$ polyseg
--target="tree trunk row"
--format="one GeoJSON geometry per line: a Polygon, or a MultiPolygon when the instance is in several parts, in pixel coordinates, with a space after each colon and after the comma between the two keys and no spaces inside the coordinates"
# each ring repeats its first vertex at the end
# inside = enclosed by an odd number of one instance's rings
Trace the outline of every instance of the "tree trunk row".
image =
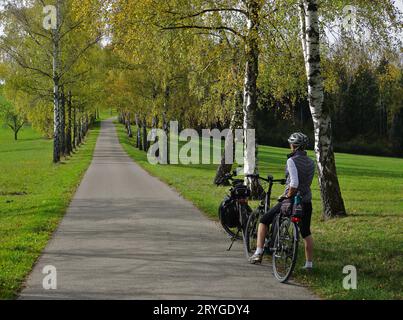
{"type": "MultiPolygon", "coordinates": [[[[55,104],[55,110],[54,115],[55,119],[54,124],[55,124],[54,147],[54,162],[56,163],[60,161],[61,157],[65,157],[71,155],[71,153],[81,145],[89,129],[96,119],[96,115],[85,111],[72,105],[72,94],[70,90],[68,93],[67,100],[63,91],[59,94],[59,98],[55,104]]],[[[60,88],[57,88],[56,92],[58,92],[60,88]]]]}
{"type": "MultiPolygon", "coordinates": [[[[147,122],[145,116],[141,117],[137,114],[135,114],[134,121],[136,128],[136,138],[135,147],[141,150],[148,151],[150,144],[147,140],[147,122]]],[[[133,133],[131,125],[133,120],[129,112],[121,112],[118,117],[118,121],[125,126],[127,135],[131,138],[133,137],[133,133]]],[[[155,122],[154,117],[153,122],[153,127],[155,122]]]]}

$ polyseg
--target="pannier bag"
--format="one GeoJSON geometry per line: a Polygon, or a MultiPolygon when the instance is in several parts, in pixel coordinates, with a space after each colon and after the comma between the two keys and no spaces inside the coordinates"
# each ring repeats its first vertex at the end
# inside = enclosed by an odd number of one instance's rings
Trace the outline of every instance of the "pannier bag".
{"type": "Polygon", "coordinates": [[[239,225],[239,218],[235,200],[234,200],[229,197],[225,197],[223,201],[221,203],[219,208],[219,212],[220,218],[223,224],[230,228],[238,227],[239,225]]]}

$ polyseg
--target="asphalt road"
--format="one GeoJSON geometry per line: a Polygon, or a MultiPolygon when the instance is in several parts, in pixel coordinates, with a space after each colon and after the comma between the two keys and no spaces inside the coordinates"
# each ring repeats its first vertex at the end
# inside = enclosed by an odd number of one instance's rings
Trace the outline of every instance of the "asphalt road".
{"type": "Polygon", "coordinates": [[[103,122],[92,161],[61,223],[25,283],[19,299],[316,299],[307,289],[295,283],[281,284],[274,279],[269,264],[251,265],[245,260],[241,242],[235,243],[231,251],[226,251],[230,241],[217,223],[206,218],[200,211],[165,184],[148,174],[127,156],[118,141],[113,122],[109,119],[103,122]],[[57,289],[43,289],[43,268],[48,265],[56,267],[57,289]]]}

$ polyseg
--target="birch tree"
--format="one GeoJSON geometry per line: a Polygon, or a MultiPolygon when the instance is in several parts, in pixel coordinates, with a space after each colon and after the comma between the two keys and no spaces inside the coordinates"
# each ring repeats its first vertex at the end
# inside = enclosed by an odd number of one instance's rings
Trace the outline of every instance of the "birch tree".
{"type": "MultiPolygon", "coordinates": [[[[244,49],[245,65],[243,89],[243,116],[244,142],[245,146],[244,151],[244,174],[258,173],[257,156],[257,146],[254,138],[249,141],[247,133],[255,129],[255,116],[257,105],[257,86],[259,55],[259,26],[263,19],[268,17],[267,13],[271,11],[271,2],[267,4],[265,16],[262,12],[265,2],[261,0],[245,0],[243,1],[217,1],[195,2],[190,6],[183,8],[177,8],[169,10],[161,8],[162,15],[163,17],[159,23],[162,29],[167,30],[180,29],[201,31],[213,33],[218,31],[228,33],[231,39],[235,38],[240,39],[243,43],[244,49]]],[[[258,179],[247,178],[245,181],[251,188],[253,197],[259,197],[263,190],[259,183],[258,179]]]]}
{"type": "Polygon", "coordinates": [[[327,218],[346,215],[346,212],[337,176],[335,160],[333,148],[330,112],[324,106],[324,88],[321,70],[320,45],[320,35],[317,0],[302,0],[300,3],[300,13],[301,41],[305,64],[308,87],[308,99],[314,126],[315,146],[314,148],[316,157],[319,183],[324,211],[323,214],[327,218]]]}
{"type": "Polygon", "coordinates": [[[53,121],[54,127],[53,138],[54,142],[53,155],[53,162],[59,162],[61,153],[61,133],[65,130],[61,126],[61,87],[68,85],[80,79],[80,74],[73,74],[74,67],[87,51],[100,40],[100,33],[96,30],[95,34],[90,34],[83,32],[84,19],[78,20],[72,15],[71,6],[71,1],[55,0],[52,5],[46,6],[43,1],[31,1],[24,3],[13,0],[4,1],[4,7],[5,35],[0,36],[0,49],[6,54],[6,59],[15,63],[21,68],[27,70],[33,78],[41,77],[46,79],[46,84],[53,88],[34,88],[49,93],[53,102],[53,121]]]}

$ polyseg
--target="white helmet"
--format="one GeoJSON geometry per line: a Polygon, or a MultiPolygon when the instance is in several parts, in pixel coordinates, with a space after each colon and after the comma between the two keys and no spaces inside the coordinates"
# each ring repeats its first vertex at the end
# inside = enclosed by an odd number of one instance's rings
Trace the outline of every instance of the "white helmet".
{"type": "Polygon", "coordinates": [[[309,142],[309,138],[304,134],[300,132],[292,133],[288,140],[289,144],[291,144],[295,146],[299,149],[299,148],[303,149],[307,146],[309,142]]]}

